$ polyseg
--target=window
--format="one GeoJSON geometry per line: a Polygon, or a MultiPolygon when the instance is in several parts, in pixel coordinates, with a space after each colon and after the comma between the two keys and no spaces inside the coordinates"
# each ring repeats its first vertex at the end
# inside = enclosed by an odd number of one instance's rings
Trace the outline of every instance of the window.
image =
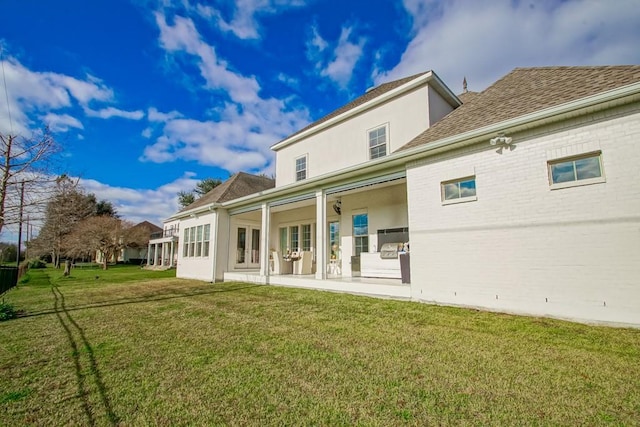
{"type": "Polygon", "coordinates": [[[290,245],[291,251],[299,251],[299,230],[298,226],[291,226],[290,228],[289,226],[290,234],[290,245]]]}
{"type": "Polygon", "coordinates": [[[374,159],[386,156],[387,152],[387,125],[368,131],[369,155],[370,159],[374,159]]]}
{"type": "Polygon", "coordinates": [[[368,228],[368,216],[365,212],[364,214],[358,214],[353,216],[353,231],[354,241],[355,255],[358,256],[363,252],[368,252],[369,243],[368,228]]]}
{"type": "Polygon", "coordinates": [[[189,239],[189,230],[187,227],[184,231],[183,253],[183,257],[188,257],[189,239]]]}
{"type": "Polygon", "coordinates": [[[204,258],[209,256],[210,236],[210,224],[205,224],[203,234],[204,234],[203,239],[203,254],[204,258]]]}
{"type": "Polygon", "coordinates": [[[476,194],[476,184],[475,177],[469,177],[441,183],[441,193],[443,204],[471,201],[477,199],[476,194]]]}
{"type": "Polygon", "coordinates": [[[550,162],[548,163],[550,184],[552,188],[562,188],[579,185],[604,182],[604,178],[602,172],[601,153],[597,152],[577,157],[550,162]]]}
{"type": "Polygon", "coordinates": [[[190,234],[189,243],[190,241],[189,250],[189,254],[188,256],[192,257],[194,256],[195,248],[195,234],[196,228],[194,227],[189,228],[190,234]]]}
{"type": "Polygon", "coordinates": [[[311,224],[303,224],[302,227],[302,250],[305,251],[311,251],[312,241],[311,224]]]}
{"type": "Polygon", "coordinates": [[[296,182],[297,181],[303,180],[307,178],[307,157],[305,154],[305,156],[297,158],[295,162],[296,182]]]}
{"type": "Polygon", "coordinates": [[[287,232],[287,228],[285,227],[281,227],[280,229],[279,227],[280,243],[280,251],[281,255],[286,254],[287,254],[288,247],[287,232]]]}
{"type": "Polygon", "coordinates": [[[203,225],[197,226],[197,231],[196,248],[196,252],[195,256],[199,257],[202,255],[202,251],[203,231],[203,226],[201,226],[203,225]]]}

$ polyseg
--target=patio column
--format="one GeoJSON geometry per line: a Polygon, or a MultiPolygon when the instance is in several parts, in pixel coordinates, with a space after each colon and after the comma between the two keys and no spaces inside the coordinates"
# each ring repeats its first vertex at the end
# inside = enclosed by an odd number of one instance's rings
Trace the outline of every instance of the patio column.
{"type": "Polygon", "coordinates": [[[270,275],[269,255],[270,244],[269,240],[270,230],[270,205],[265,201],[262,205],[261,215],[262,214],[261,220],[260,239],[260,275],[266,277],[270,275]]]}
{"type": "Polygon", "coordinates": [[[151,265],[150,264],[151,247],[151,243],[148,243],[148,249],[146,259],[147,257],[147,266],[151,265]]]}
{"type": "Polygon", "coordinates": [[[154,265],[158,265],[159,258],[159,244],[157,243],[155,244],[154,257],[154,265]]]}
{"type": "Polygon", "coordinates": [[[316,193],[316,259],[316,271],[315,275],[316,279],[326,279],[326,271],[327,267],[326,258],[327,253],[326,232],[327,223],[326,210],[327,199],[324,190],[318,190],[316,193]]]}
{"type": "Polygon", "coordinates": [[[170,247],[170,267],[174,267],[174,250],[175,250],[174,246],[174,242],[172,239],[170,247]]]}

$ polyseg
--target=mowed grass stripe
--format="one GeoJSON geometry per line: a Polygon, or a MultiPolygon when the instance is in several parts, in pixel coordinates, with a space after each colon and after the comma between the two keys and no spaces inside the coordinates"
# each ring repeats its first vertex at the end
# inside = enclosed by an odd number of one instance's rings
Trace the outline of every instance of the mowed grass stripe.
{"type": "Polygon", "coordinates": [[[0,324],[0,406],[5,424],[128,425],[502,425],[635,425],[640,417],[640,330],[579,325],[574,323],[316,291],[235,283],[213,284],[173,278],[170,272],[151,272],[129,267],[118,267],[105,271],[74,270],[68,279],[56,270],[32,271],[29,282],[8,293],[6,298],[25,316],[0,324]],[[80,368],[75,368],[73,347],[57,315],[61,316],[76,342],[80,368]],[[56,310],[52,284],[64,299],[65,310],[56,310]],[[84,381],[83,393],[78,386],[78,370],[84,381]]]}

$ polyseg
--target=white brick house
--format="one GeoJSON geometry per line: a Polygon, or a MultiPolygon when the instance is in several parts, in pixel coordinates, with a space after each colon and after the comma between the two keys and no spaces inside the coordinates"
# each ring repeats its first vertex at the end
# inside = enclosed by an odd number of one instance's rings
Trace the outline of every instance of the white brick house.
{"type": "Polygon", "coordinates": [[[612,67],[555,67],[516,69],[481,93],[466,93],[457,98],[431,71],[380,86],[273,146],[276,153],[276,187],[207,206],[223,219],[216,238],[225,243],[216,250],[219,261],[210,255],[194,261],[220,268],[209,280],[237,280],[405,298],[422,301],[584,321],[640,325],[640,195],[632,185],[640,176],[640,66],[612,67]],[[384,241],[398,241],[410,247],[410,283],[403,283],[399,258],[385,259],[380,250],[384,241]]]}

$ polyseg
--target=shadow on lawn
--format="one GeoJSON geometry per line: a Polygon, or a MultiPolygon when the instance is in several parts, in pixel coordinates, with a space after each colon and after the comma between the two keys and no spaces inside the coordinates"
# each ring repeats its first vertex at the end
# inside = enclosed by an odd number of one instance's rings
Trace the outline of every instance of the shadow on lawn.
{"type": "MultiPolygon", "coordinates": [[[[237,291],[263,286],[264,285],[244,285],[227,289],[216,289],[168,295],[145,295],[137,297],[123,298],[105,301],[98,301],[86,304],[81,304],[65,308],[65,312],[75,311],[90,308],[97,308],[150,302],[192,297],[196,296],[237,291]]],[[[52,310],[46,310],[30,312],[21,312],[18,316],[19,318],[30,317],[34,317],[58,313],[57,307],[52,310]]],[[[57,285],[53,285],[59,291],[57,285]]]]}
{"type": "Polygon", "coordinates": [[[97,365],[93,349],[86,337],[84,331],[73,318],[66,307],[64,296],[58,287],[52,284],[51,289],[54,296],[54,307],[56,315],[61,325],[65,331],[72,349],[73,361],[74,362],[78,393],[81,400],[82,407],[88,421],[88,425],[94,426],[96,423],[88,397],[89,393],[82,368],[79,345],[74,335],[79,335],[81,343],[86,351],[89,362],[89,370],[97,388],[108,419],[111,425],[116,425],[118,421],[117,417],[113,411],[111,405],[102,377],[97,365]]]}

